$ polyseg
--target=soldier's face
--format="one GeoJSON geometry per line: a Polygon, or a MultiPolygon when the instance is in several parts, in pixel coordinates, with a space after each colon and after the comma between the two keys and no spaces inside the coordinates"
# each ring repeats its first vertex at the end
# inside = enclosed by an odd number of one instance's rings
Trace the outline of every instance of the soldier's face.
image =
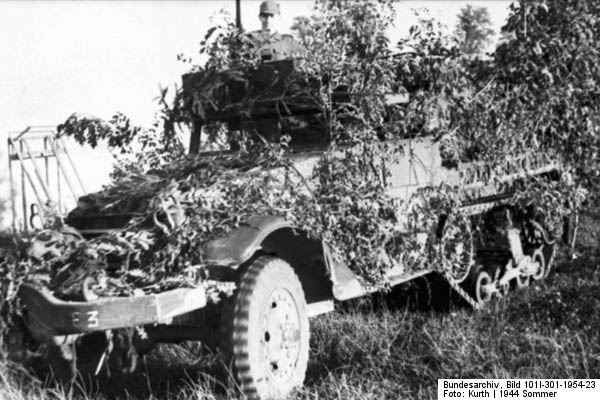
{"type": "Polygon", "coordinates": [[[261,13],[259,16],[262,26],[262,29],[268,29],[271,27],[274,15],[273,14],[269,14],[261,13]]]}

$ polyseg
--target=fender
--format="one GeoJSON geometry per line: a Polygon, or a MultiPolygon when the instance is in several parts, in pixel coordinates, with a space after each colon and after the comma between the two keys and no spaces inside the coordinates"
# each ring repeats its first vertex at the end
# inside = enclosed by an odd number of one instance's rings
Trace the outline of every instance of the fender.
{"type": "Polygon", "coordinates": [[[293,267],[301,281],[308,305],[315,304],[334,299],[345,300],[361,296],[369,292],[367,288],[363,287],[355,275],[344,263],[334,260],[330,248],[319,239],[311,239],[303,232],[294,230],[293,226],[282,217],[270,216],[253,216],[231,232],[228,236],[208,242],[204,247],[205,262],[209,265],[227,267],[235,269],[248,260],[259,250],[274,254],[286,261],[293,267]]]}
{"type": "Polygon", "coordinates": [[[243,223],[237,228],[231,231],[229,235],[223,238],[213,240],[205,244],[203,250],[205,261],[207,264],[217,266],[225,266],[235,268],[247,261],[261,248],[261,244],[268,235],[282,228],[292,228],[292,225],[282,217],[274,216],[253,216],[243,223]]]}

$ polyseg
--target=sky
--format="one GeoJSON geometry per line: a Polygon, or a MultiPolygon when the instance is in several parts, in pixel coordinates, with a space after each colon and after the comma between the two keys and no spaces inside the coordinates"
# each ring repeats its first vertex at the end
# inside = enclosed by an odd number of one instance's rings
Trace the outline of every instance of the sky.
{"type": "MultiPolygon", "coordinates": [[[[180,83],[180,77],[187,67],[176,60],[178,54],[195,55],[206,31],[211,25],[211,18],[222,8],[234,15],[235,1],[231,0],[93,1],[5,1],[0,3],[0,181],[7,173],[6,136],[9,131],[19,131],[30,125],[58,125],[74,112],[109,118],[116,110],[125,113],[138,125],[150,125],[156,108],[155,99],[161,86],[173,88],[180,83]]],[[[468,1],[413,1],[399,0],[396,25],[389,33],[393,43],[397,41],[415,21],[411,8],[427,7],[432,15],[451,28],[455,25],[457,12],[467,4],[488,7],[494,29],[498,31],[507,15],[510,1],[490,0],[468,1]]],[[[106,183],[112,159],[105,149],[90,150],[72,147],[75,160],[91,190],[96,190],[106,183]]],[[[282,14],[278,25],[280,33],[288,31],[296,16],[311,14],[313,0],[280,0],[282,14]]],[[[259,29],[258,10],[261,0],[242,0],[242,23],[247,30],[259,29]]],[[[0,197],[7,197],[7,187],[0,185],[0,197]]]]}

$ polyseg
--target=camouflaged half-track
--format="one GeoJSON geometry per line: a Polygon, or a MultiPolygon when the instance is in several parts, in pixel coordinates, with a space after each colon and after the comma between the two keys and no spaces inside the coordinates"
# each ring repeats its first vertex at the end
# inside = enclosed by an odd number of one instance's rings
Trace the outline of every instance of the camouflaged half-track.
{"type": "MultiPolygon", "coordinates": [[[[233,273],[223,274],[236,282],[238,289],[227,303],[216,306],[209,303],[203,287],[172,290],[157,294],[124,298],[91,298],[80,301],[64,301],[26,284],[21,288],[21,299],[27,311],[26,325],[36,339],[50,345],[61,362],[74,360],[73,348],[96,348],[107,340],[107,332],[117,332],[137,326],[144,326],[144,337],[135,336],[136,353],[142,353],[161,341],[202,340],[219,347],[229,362],[244,394],[255,399],[283,398],[303,382],[308,362],[309,318],[332,311],[334,302],[355,298],[378,290],[367,286],[345,265],[334,258],[327,244],[304,233],[279,216],[257,215],[244,222],[227,236],[205,244],[203,250],[207,264],[233,273]]],[[[396,157],[390,166],[389,194],[402,204],[418,191],[444,183],[459,188],[465,218],[451,229],[445,229],[444,216],[440,216],[437,234],[441,253],[459,253],[457,264],[452,269],[430,268],[414,271],[399,264],[388,272],[388,282],[393,286],[422,277],[436,283],[434,294],[478,308],[495,296],[503,296],[513,287],[521,287],[545,277],[551,269],[556,241],[544,229],[543,221],[537,221],[529,213],[512,210],[511,200],[518,185],[532,175],[558,179],[560,165],[548,157],[537,154],[510,155],[503,165],[467,163],[448,168],[442,161],[439,143],[429,137],[395,139],[381,142],[403,148],[404,156],[396,157]],[[477,237],[472,230],[472,218],[483,219],[484,239],[477,237]]],[[[320,157],[328,150],[331,141],[326,119],[328,108],[323,106],[320,93],[328,85],[327,77],[316,78],[300,72],[298,59],[262,63],[258,67],[207,73],[192,73],[183,76],[185,107],[194,123],[189,151],[199,154],[203,126],[213,122],[225,122],[231,131],[243,129],[257,132],[266,139],[276,141],[283,133],[291,136],[289,159],[303,175],[310,176],[320,157]]],[[[76,210],[69,215],[66,222],[88,237],[121,228],[132,215],[126,212],[110,215],[76,210]]],[[[339,86],[333,89],[332,108],[336,110],[351,106],[352,93],[339,86]]],[[[399,94],[388,94],[389,101],[398,103],[399,94]]],[[[235,151],[236,144],[232,139],[229,151],[235,151]]],[[[88,351],[104,358],[104,352],[88,351]]]]}

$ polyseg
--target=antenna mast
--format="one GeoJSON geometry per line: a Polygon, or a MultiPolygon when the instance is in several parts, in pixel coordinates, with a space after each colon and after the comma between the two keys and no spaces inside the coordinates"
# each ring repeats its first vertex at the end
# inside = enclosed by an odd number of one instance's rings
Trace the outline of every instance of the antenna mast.
{"type": "Polygon", "coordinates": [[[241,15],[241,0],[236,0],[236,26],[238,30],[241,30],[242,28],[241,15]]]}

